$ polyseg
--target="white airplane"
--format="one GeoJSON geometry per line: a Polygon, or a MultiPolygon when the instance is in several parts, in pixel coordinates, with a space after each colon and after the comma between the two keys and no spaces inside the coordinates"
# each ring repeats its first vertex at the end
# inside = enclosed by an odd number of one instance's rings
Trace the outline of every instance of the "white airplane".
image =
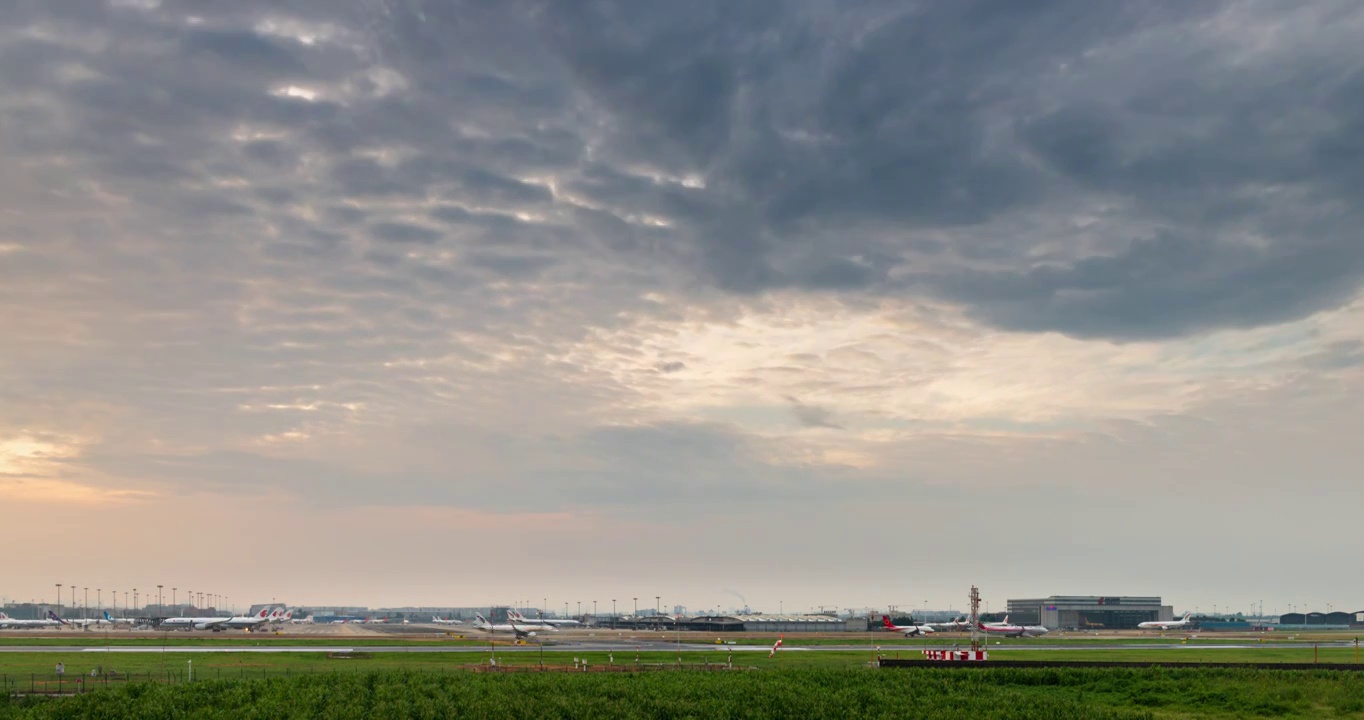
{"type": "Polygon", "coordinates": [[[902,626],[893,624],[887,615],[883,615],[883,622],[882,629],[886,631],[895,631],[902,632],[905,637],[910,637],[934,633],[934,629],[926,625],[914,624],[902,626]]]}
{"type": "Polygon", "coordinates": [[[459,625],[464,623],[460,620],[452,618],[448,619],[443,619],[437,616],[433,616],[432,623],[440,625],[459,625]]]}
{"type": "Polygon", "coordinates": [[[1023,637],[1027,638],[1040,636],[1049,632],[1048,628],[1039,625],[1031,626],[1011,625],[1007,615],[1002,622],[994,623],[982,623],[978,625],[979,629],[987,633],[999,634],[1008,637],[1023,637]]]}
{"type": "Polygon", "coordinates": [[[53,612],[48,610],[48,618],[31,620],[10,618],[7,614],[0,612],[0,628],[19,628],[23,629],[49,627],[57,627],[67,623],[60,618],[53,612]]]}
{"type": "Polygon", "coordinates": [[[111,624],[135,624],[136,620],[129,618],[114,618],[107,610],[103,612],[104,619],[111,624]]]}
{"type": "Polygon", "coordinates": [[[518,610],[517,615],[518,620],[530,623],[540,624],[548,626],[552,628],[580,626],[582,622],[572,619],[548,619],[541,617],[533,619],[526,619],[518,610]]]}
{"type": "Polygon", "coordinates": [[[513,622],[509,622],[504,624],[493,624],[489,622],[479,614],[476,613],[474,627],[489,633],[508,632],[514,633],[517,638],[536,637],[536,630],[546,626],[538,626],[534,628],[519,625],[513,622]]]}
{"type": "Polygon", "coordinates": [[[524,617],[519,611],[513,610],[508,610],[509,621],[532,629],[546,630],[556,632],[559,630],[554,626],[542,620],[530,620],[524,617]]]}
{"type": "Polygon", "coordinates": [[[937,631],[961,631],[968,630],[971,625],[966,616],[961,616],[957,618],[946,622],[925,623],[925,625],[937,631]]]}
{"type": "Polygon", "coordinates": [[[1182,628],[1189,624],[1191,613],[1186,612],[1182,619],[1169,621],[1148,621],[1137,624],[1139,629],[1155,629],[1164,630],[1182,628]]]}
{"type": "Polygon", "coordinates": [[[253,628],[271,622],[267,609],[263,608],[252,616],[237,616],[229,618],[228,621],[221,626],[226,629],[253,628]]]}
{"type": "Polygon", "coordinates": [[[176,628],[219,631],[227,629],[236,629],[256,627],[268,621],[270,616],[269,610],[264,608],[253,616],[223,617],[190,617],[168,618],[162,621],[161,625],[172,629],[176,628]]]}

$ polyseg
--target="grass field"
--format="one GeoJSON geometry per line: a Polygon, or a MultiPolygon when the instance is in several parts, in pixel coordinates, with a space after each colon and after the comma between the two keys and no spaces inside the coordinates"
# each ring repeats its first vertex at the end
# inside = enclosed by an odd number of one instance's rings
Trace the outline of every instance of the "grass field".
{"type": "MultiPolygon", "coordinates": [[[[182,672],[191,664],[204,677],[236,677],[285,673],[404,669],[451,670],[489,663],[490,652],[427,653],[417,652],[361,653],[362,657],[332,658],[322,646],[317,653],[98,653],[0,653],[0,674],[26,680],[31,674],[51,678],[56,662],[64,663],[69,674],[88,675],[91,669],[136,673],[182,672]]],[[[1158,662],[1163,661],[1212,662],[1298,663],[1314,661],[1311,649],[1267,648],[1212,650],[1197,649],[1161,650],[1135,648],[1122,650],[991,650],[991,658],[1006,660],[1043,661],[1061,660],[1158,662]]],[[[764,652],[730,652],[722,645],[711,651],[681,653],[684,666],[724,664],[732,657],[733,664],[764,669],[787,668],[813,668],[836,669],[867,666],[875,654],[866,650],[828,651],[781,650],[773,659],[764,652]]],[[[637,656],[642,664],[677,664],[677,652],[659,651],[636,652],[626,646],[615,652],[591,651],[546,651],[497,652],[498,664],[505,666],[573,665],[574,658],[585,659],[593,666],[633,664],[637,656]]],[[[1319,650],[1318,660],[1323,663],[1353,663],[1353,649],[1331,648],[1319,650]]],[[[882,651],[885,658],[922,659],[919,651],[882,651]]]]}
{"type": "MultiPolygon", "coordinates": [[[[358,647],[408,645],[442,645],[463,646],[488,645],[488,637],[466,636],[462,638],[435,636],[427,638],[398,637],[388,638],[360,637],[356,638],[334,637],[323,638],[291,636],[247,635],[242,634],[223,637],[185,636],[168,635],[164,637],[127,637],[79,634],[69,636],[46,637],[0,637],[0,646],[61,646],[84,647],[189,647],[205,646],[226,647],[287,646],[358,647]]],[[[505,635],[495,639],[501,643],[510,642],[505,635]]]]}
{"type": "Polygon", "coordinates": [[[762,672],[520,673],[443,673],[405,671],[309,675],[240,682],[211,680],[180,685],[131,685],[69,698],[34,698],[0,703],[0,718],[141,717],[255,718],[304,717],[353,718],[388,717],[732,718],[802,717],[877,718],[1140,718],[1364,718],[1364,675],[1354,673],[1215,670],[990,669],[969,671],[930,668],[902,670],[788,668],[762,672]]]}
{"type": "MultiPolygon", "coordinates": [[[[475,631],[452,631],[451,635],[397,633],[386,636],[326,636],[264,633],[196,634],[177,632],[131,635],[125,632],[87,632],[65,631],[40,635],[21,632],[0,634],[0,646],[110,646],[279,645],[316,645],[322,647],[352,647],[437,644],[458,645],[485,645],[491,639],[501,643],[510,642],[506,635],[489,636],[475,631]]],[[[1151,645],[1185,644],[1190,646],[1224,644],[1229,642],[1267,644],[1353,641],[1360,633],[1339,631],[1319,633],[1208,634],[1196,635],[1097,635],[1086,633],[1057,633],[1033,639],[991,637],[988,641],[990,648],[1046,644],[1063,644],[1068,646],[1151,645]]],[[[839,645],[892,648],[899,646],[948,646],[970,642],[967,634],[939,634],[923,638],[905,638],[895,633],[830,633],[811,636],[792,634],[785,637],[784,644],[791,647],[839,645]]],[[[676,634],[601,630],[596,632],[574,631],[542,634],[547,642],[590,639],[636,640],[670,642],[677,638],[676,634]]],[[[742,645],[770,646],[775,639],[774,634],[714,634],[688,632],[681,635],[682,643],[712,643],[718,638],[742,645]]]]}

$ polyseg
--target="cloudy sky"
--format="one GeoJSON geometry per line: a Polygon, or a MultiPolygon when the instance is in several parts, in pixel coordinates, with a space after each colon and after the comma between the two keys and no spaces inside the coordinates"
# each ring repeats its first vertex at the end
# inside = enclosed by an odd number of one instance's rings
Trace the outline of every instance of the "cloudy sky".
{"type": "Polygon", "coordinates": [[[0,536],[6,597],[49,600],[54,582],[123,590],[164,584],[253,601],[470,604],[646,599],[704,608],[745,600],[762,609],[899,604],[961,607],[971,582],[993,603],[1034,594],[1160,594],[1179,607],[1364,606],[1358,562],[1364,423],[1364,9],[1356,2],[710,2],[19,0],[0,15],[0,536]]]}

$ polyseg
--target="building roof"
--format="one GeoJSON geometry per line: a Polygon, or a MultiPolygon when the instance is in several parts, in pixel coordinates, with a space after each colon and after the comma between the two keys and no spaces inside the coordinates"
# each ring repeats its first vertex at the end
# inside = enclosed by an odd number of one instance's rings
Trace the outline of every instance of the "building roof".
{"type": "Polygon", "coordinates": [[[836,623],[841,624],[847,621],[841,618],[825,615],[789,614],[781,615],[740,615],[728,616],[746,623],[778,622],[787,623],[805,622],[836,623]]]}

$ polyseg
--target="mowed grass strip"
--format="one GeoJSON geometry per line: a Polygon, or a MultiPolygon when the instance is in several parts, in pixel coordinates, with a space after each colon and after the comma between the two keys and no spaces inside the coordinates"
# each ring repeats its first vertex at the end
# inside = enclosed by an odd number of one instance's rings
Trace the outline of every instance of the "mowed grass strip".
{"type": "MultiPolygon", "coordinates": [[[[488,635],[473,631],[426,635],[354,636],[279,635],[264,633],[193,634],[170,632],[154,636],[131,636],[118,632],[91,631],[28,635],[22,632],[0,635],[0,646],[80,646],[85,647],[124,646],[275,645],[287,646],[356,647],[407,645],[487,645],[490,641],[505,644],[511,641],[506,634],[488,635]]],[[[1039,638],[987,638],[988,648],[1047,645],[1082,646],[1206,645],[1237,644],[1273,645],[1281,643],[1352,642],[1357,634],[1343,632],[1300,635],[1285,633],[1267,633],[1253,636],[1204,634],[1195,636],[1105,636],[1053,634],[1039,638]]],[[[842,633],[813,637],[791,634],[785,636],[784,645],[789,647],[844,646],[895,648],[900,647],[948,647],[969,645],[969,636],[964,634],[937,634],[923,638],[904,638],[897,633],[842,633]]],[[[603,630],[596,632],[572,631],[544,634],[543,639],[549,642],[600,640],[623,642],[675,642],[678,636],[667,633],[637,633],[603,630]]],[[[712,644],[724,648],[730,641],[740,646],[770,646],[778,635],[684,633],[680,641],[686,644],[712,644]]]]}
{"type": "Polygon", "coordinates": [[[31,698],[0,705],[0,718],[133,717],[265,718],[317,717],[340,718],[400,717],[721,718],[837,717],[842,718],[1099,718],[1364,718],[1364,676],[1341,672],[1222,670],[996,668],[969,672],[932,668],[902,670],[786,668],[755,672],[542,673],[443,673],[415,671],[331,673],[245,681],[212,680],[176,685],[137,684],[68,698],[31,698]]]}
{"type": "MultiPolygon", "coordinates": [[[[68,636],[20,637],[0,637],[0,646],[93,647],[128,647],[273,646],[362,647],[408,645],[446,645],[459,646],[486,645],[489,641],[487,637],[469,636],[462,638],[439,636],[429,638],[400,637],[384,638],[364,637],[349,639],[342,637],[317,638],[311,637],[236,634],[218,637],[167,635],[163,637],[120,637],[116,635],[74,633],[68,636]]],[[[498,637],[495,641],[507,643],[506,637],[498,637]]]]}
{"type": "MultiPolygon", "coordinates": [[[[628,667],[636,664],[678,666],[679,653],[667,651],[635,651],[626,647],[616,651],[528,650],[511,651],[502,645],[495,654],[485,649],[473,652],[410,652],[370,653],[359,647],[355,656],[338,656],[321,647],[317,653],[187,652],[110,653],[94,652],[60,653],[0,653],[0,676],[27,681],[32,676],[53,678],[55,665],[62,661],[69,677],[114,672],[126,674],[183,673],[191,664],[202,677],[258,677],[278,674],[376,670],[455,670],[487,664],[495,657],[501,667],[573,666],[575,658],[594,667],[607,666],[628,667]]],[[[1174,650],[1101,650],[1023,651],[991,650],[992,659],[1035,661],[1212,662],[1227,663],[1295,663],[1312,661],[1311,649],[1265,648],[1210,650],[1182,649],[1174,650]]],[[[762,651],[732,651],[720,645],[713,650],[680,653],[682,667],[733,665],[739,667],[765,669],[799,668],[834,669],[868,667],[877,654],[866,650],[815,651],[780,650],[774,658],[762,651]]],[[[1317,657],[1321,663],[1352,663],[1354,651],[1341,648],[1322,649],[1317,657]]],[[[923,661],[922,652],[881,652],[885,658],[923,661]]]]}

